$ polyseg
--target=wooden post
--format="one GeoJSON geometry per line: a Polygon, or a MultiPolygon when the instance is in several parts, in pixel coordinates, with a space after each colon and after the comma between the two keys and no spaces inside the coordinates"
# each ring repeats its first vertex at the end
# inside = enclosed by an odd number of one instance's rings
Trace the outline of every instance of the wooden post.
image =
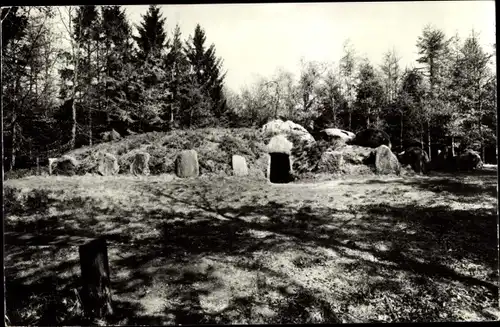
{"type": "Polygon", "coordinates": [[[88,318],[102,318],[103,316],[113,314],[111,303],[111,293],[110,286],[109,269],[106,240],[103,237],[92,241],[79,247],[80,262],[81,268],[82,294],[82,300],[85,313],[88,318]]]}

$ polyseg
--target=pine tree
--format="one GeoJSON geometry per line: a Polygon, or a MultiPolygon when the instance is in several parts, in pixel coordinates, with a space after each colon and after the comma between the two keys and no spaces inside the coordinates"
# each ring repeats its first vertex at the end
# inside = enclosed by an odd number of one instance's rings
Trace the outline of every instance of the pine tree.
{"type": "Polygon", "coordinates": [[[30,160],[39,152],[37,148],[44,146],[57,135],[58,130],[53,130],[50,119],[51,111],[56,104],[56,86],[53,74],[53,68],[57,60],[58,50],[55,46],[55,34],[51,25],[54,16],[51,8],[15,8],[2,8],[2,25],[13,29],[2,35],[6,43],[2,45],[2,77],[3,123],[5,130],[6,151],[9,155],[8,166],[9,170],[22,163],[19,158],[30,160]],[[40,134],[48,126],[48,131],[53,131],[52,135],[40,134]]]}
{"type": "Polygon", "coordinates": [[[118,6],[104,6],[102,8],[103,56],[101,86],[104,91],[103,108],[103,115],[102,119],[103,130],[108,129],[112,127],[123,132],[132,120],[130,116],[134,103],[132,98],[129,93],[129,88],[134,82],[131,78],[134,67],[132,49],[132,42],[131,28],[126,18],[125,11],[118,6]]]}
{"type": "Polygon", "coordinates": [[[404,139],[408,139],[419,138],[422,145],[423,145],[423,130],[424,126],[420,114],[425,91],[423,83],[423,77],[419,70],[413,69],[406,69],[402,76],[401,87],[398,95],[396,108],[398,112],[400,125],[399,128],[400,149],[403,150],[403,143],[404,139]]]}
{"type": "Polygon", "coordinates": [[[355,105],[357,109],[361,111],[366,120],[366,128],[370,128],[372,127],[382,129],[381,113],[381,109],[383,105],[384,94],[382,85],[378,78],[372,65],[367,61],[360,66],[359,75],[359,83],[357,86],[357,93],[355,105]]]}
{"type": "Polygon", "coordinates": [[[305,60],[301,60],[301,65],[302,67],[300,77],[298,82],[297,89],[300,101],[300,110],[297,116],[299,117],[294,117],[299,123],[305,126],[313,126],[312,122],[318,117],[320,116],[319,109],[319,99],[318,95],[320,91],[320,85],[322,81],[324,72],[326,71],[326,67],[322,63],[316,62],[306,62],[305,60]]]}
{"type": "Polygon", "coordinates": [[[319,91],[319,98],[321,105],[322,111],[319,117],[315,120],[314,124],[315,130],[320,130],[329,127],[341,128],[340,121],[338,117],[339,113],[346,105],[346,101],[341,91],[341,84],[335,72],[330,68],[325,77],[324,82],[319,91]]]}
{"type": "Polygon", "coordinates": [[[195,29],[193,37],[189,39],[186,45],[186,53],[192,68],[193,75],[196,77],[197,83],[201,88],[201,93],[211,100],[204,103],[211,103],[205,116],[209,117],[211,116],[220,121],[223,117],[226,110],[226,102],[222,91],[225,74],[221,74],[222,60],[216,57],[215,50],[215,45],[212,44],[207,50],[205,46],[206,37],[204,31],[198,23],[195,29]]]}
{"type": "MultiPolygon", "coordinates": [[[[62,67],[59,71],[61,79],[60,97],[63,102],[60,113],[63,117],[70,116],[70,124],[70,133],[69,148],[72,149],[76,146],[77,124],[77,105],[78,101],[77,96],[81,91],[82,87],[79,76],[82,70],[82,66],[81,62],[82,58],[81,50],[78,43],[82,35],[75,35],[74,22],[75,17],[83,17],[75,14],[75,7],[69,6],[65,8],[66,15],[58,8],[59,15],[70,43],[70,51],[64,51],[61,55],[61,61],[62,67]],[[66,112],[71,111],[70,115],[66,112]]],[[[82,29],[77,30],[82,34],[82,29]]],[[[62,121],[63,126],[65,125],[62,121]]]]}
{"type": "Polygon", "coordinates": [[[460,51],[460,56],[454,68],[453,80],[452,87],[459,110],[455,117],[454,121],[459,121],[464,135],[464,143],[472,145],[474,142],[478,142],[477,151],[479,149],[484,160],[485,141],[492,138],[487,135],[496,134],[483,123],[484,114],[484,105],[487,91],[487,87],[490,82],[492,76],[488,66],[492,55],[485,53],[479,43],[479,39],[476,33],[473,31],[470,36],[466,39],[460,51]]]}
{"type": "Polygon", "coordinates": [[[20,148],[19,139],[19,119],[20,111],[19,100],[22,99],[21,86],[23,76],[26,72],[27,60],[23,57],[28,51],[26,45],[22,43],[26,36],[28,24],[28,15],[23,8],[15,7],[10,8],[2,8],[1,19],[2,23],[2,88],[3,116],[4,140],[6,143],[5,149],[9,155],[8,166],[9,171],[15,166],[17,152],[20,148]]]}
{"type": "Polygon", "coordinates": [[[446,74],[445,58],[448,54],[450,40],[446,38],[443,32],[429,25],[424,28],[422,36],[419,36],[417,43],[420,57],[417,60],[418,63],[423,63],[427,72],[427,76],[429,81],[429,87],[423,109],[423,117],[426,122],[428,155],[432,158],[431,125],[432,118],[436,113],[442,111],[446,104],[441,100],[444,100],[443,94],[445,90],[443,79],[446,74]]]}
{"type": "Polygon", "coordinates": [[[223,62],[221,58],[217,58],[215,52],[215,45],[212,44],[209,48],[206,53],[206,69],[209,79],[209,95],[213,103],[212,111],[215,117],[219,122],[223,124],[227,123],[225,115],[227,110],[227,105],[226,100],[223,93],[224,81],[226,74],[221,72],[222,64],[223,62]]]}
{"type": "Polygon", "coordinates": [[[342,83],[342,87],[345,99],[347,100],[348,122],[348,129],[352,131],[352,118],[353,104],[356,98],[356,92],[355,94],[356,86],[356,75],[357,61],[356,52],[349,39],[344,42],[343,47],[344,54],[340,61],[339,66],[342,83]]]}
{"type": "Polygon", "coordinates": [[[176,25],[171,42],[170,50],[166,57],[167,81],[167,86],[171,95],[169,113],[168,117],[163,118],[169,120],[171,127],[173,127],[176,123],[175,119],[183,105],[183,99],[180,91],[186,84],[190,82],[189,75],[190,64],[187,58],[181,37],[181,33],[179,25],[176,25]]]}
{"type": "Polygon", "coordinates": [[[150,55],[161,56],[163,53],[167,44],[167,35],[165,29],[166,18],[164,18],[160,12],[160,8],[156,5],[150,5],[148,11],[145,15],[142,15],[142,22],[137,28],[139,35],[133,37],[139,48],[139,52],[138,56],[140,60],[145,61],[150,55]]]}
{"type": "Polygon", "coordinates": [[[19,7],[6,7],[2,9],[1,13],[2,31],[2,50],[4,54],[7,49],[12,42],[16,40],[20,40],[25,34],[25,30],[27,26],[28,22],[28,18],[24,10],[19,7]]]}
{"type": "Polygon", "coordinates": [[[169,47],[165,27],[165,23],[166,19],[161,16],[160,9],[155,5],[151,5],[146,14],[142,16],[143,20],[137,28],[139,33],[138,37],[133,37],[137,44],[139,49],[137,55],[135,70],[131,75],[134,79],[131,86],[131,91],[134,95],[135,111],[131,114],[131,118],[136,121],[138,130],[143,131],[163,129],[165,124],[163,118],[168,109],[168,94],[166,91],[166,84],[168,76],[165,65],[165,54],[169,47]]]}
{"type": "Polygon", "coordinates": [[[99,13],[96,7],[92,5],[78,6],[73,22],[74,24],[74,36],[77,44],[80,48],[82,52],[81,64],[85,69],[79,74],[82,95],[79,100],[81,106],[82,114],[86,112],[86,118],[81,120],[86,123],[87,127],[85,134],[88,140],[88,144],[92,146],[93,134],[93,128],[92,124],[93,118],[93,113],[99,109],[99,96],[100,92],[98,84],[99,80],[99,65],[100,21],[99,13]]]}
{"type": "Polygon", "coordinates": [[[400,71],[399,62],[400,58],[396,52],[393,48],[392,51],[388,51],[384,54],[383,63],[380,67],[384,76],[384,85],[386,97],[386,102],[391,103],[396,97],[398,88],[398,84],[400,77],[400,71]]]}

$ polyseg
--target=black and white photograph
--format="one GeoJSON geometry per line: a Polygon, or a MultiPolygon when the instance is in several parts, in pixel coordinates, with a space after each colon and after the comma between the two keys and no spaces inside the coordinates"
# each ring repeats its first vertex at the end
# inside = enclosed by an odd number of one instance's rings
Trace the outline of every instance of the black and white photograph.
{"type": "Polygon", "coordinates": [[[492,322],[500,320],[496,31],[495,0],[473,1],[431,1],[232,3],[144,3],[23,5],[1,7],[1,98],[4,324],[8,326],[75,326],[400,323],[467,322],[492,322]]]}

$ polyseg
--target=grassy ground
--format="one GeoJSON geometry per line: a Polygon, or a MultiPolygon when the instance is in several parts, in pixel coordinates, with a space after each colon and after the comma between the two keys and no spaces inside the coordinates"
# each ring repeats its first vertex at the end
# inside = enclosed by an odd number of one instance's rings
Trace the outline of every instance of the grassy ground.
{"type": "Polygon", "coordinates": [[[74,322],[77,317],[72,290],[78,288],[79,267],[77,246],[95,237],[107,235],[115,314],[107,323],[120,324],[256,323],[458,321],[498,319],[497,187],[496,168],[483,171],[467,175],[440,175],[405,177],[353,177],[321,182],[272,185],[263,180],[231,177],[208,177],[182,180],[166,175],[137,178],[129,176],[107,177],[80,176],[74,177],[36,176],[6,181],[5,261],[7,313],[13,325],[39,324],[52,325],[74,322]]]}

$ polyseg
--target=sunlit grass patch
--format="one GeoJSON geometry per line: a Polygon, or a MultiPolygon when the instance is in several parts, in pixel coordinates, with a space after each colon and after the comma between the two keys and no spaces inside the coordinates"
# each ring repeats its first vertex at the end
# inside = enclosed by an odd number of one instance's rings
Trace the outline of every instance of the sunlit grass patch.
{"type": "MultiPolygon", "coordinates": [[[[6,249],[6,267],[7,283],[15,282],[29,288],[37,285],[67,291],[79,279],[78,245],[98,236],[107,236],[114,299],[120,313],[119,323],[251,323],[358,322],[455,321],[467,319],[490,320],[484,310],[498,305],[498,293],[494,292],[498,264],[496,254],[496,186],[489,177],[472,176],[467,179],[440,176],[392,178],[374,176],[276,186],[259,179],[218,176],[186,180],[159,175],[140,178],[129,176],[101,177],[96,176],[52,177],[37,176],[7,181],[6,249]]],[[[41,312],[47,311],[42,299],[25,297],[22,305],[11,301],[8,295],[8,310],[17,324],[41,323],[41,312]],[[14,313],[24,309],[25,315],[14,313]]]]}

